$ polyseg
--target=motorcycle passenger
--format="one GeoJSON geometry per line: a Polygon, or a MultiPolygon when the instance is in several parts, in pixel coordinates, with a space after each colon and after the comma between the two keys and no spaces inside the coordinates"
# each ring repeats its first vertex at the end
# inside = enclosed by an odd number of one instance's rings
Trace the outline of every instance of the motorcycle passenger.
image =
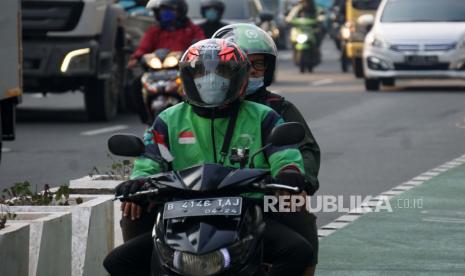
{"type": "MultiPolygon", "coordinates": [[[[306,183],[305,190],[301,195],[305,196],[314,194],[319,188],[318,174],[320,166],[320,149],[313,135],[304,118],[296,106],[280,95],[270,92],[267,88],[271,83],[273,78],[276,66],[278,52],[275,44],[272,38],[265,32],[257,26],[250,24],[233,24],[220,29],[212,38],[221,38],[234,42],[247,54],[252,66],[249,75],[249,82],[246,92],[246,100],[252,101],[266,105],[270,107],[280,114],[285,122],[300,122],[305,128],[306,137],[299,147],[304,162],[306,183]]],[[[307,271],[314,271],[314,268],[317,263],[318,241],[316,222],[316,217],[312,214],[304,211],[297,213],[270,213],[273,218],[291,228],[302,236],[312,245],[314,250],[313,254],[312,267],[307,271]]]]}
{"type": "MultiPolygon", "coordinates": [[[[131,56],[126,68],[133,69],[137,64],[139,59],[145,54],[153,52],[158,49],[169,49],[172,51],[178,51],[183,52],[191,45],[196,42],[205,38],[204,34],[201,28],[194,24],[187,16],[188,6],[185,0],[151,0],[146,4],[146,9],[152,10],[158,24],[150,27],[145,33],[137,49],[131,56]]],[[[131,90],[132,100],[138,114],[142,122],[146,123],[149,119],[144,103],[142,92],[142,85],[140,81],[143,72],[131,71],[134,76],[130,77],[131,90]]]]}
{"type": "MultiPolygon", "coordinates": [[[[251,152],[257,152],[266,142],[273,127],[283,122],[282,118],[274,111],[265,105],[243,100],[248,81],[250,65],[245,54],[233,43],[219,39],[211,39],[198,42],[186,51],[180,63],[180,74],[184,89],[186,101],[168,109],[159,114],[152,127],[144,132],[145,154],[136,160],[130,180],[117,186],[117,195],[129,195],[142,189],[143,178],[162,171],[183,169],[195,165],[209,163],[218,163],[238,168],[239,164],[233,164],[228,157],[229,151],[221,148],[225,141],[230,137],[230,148],[248,147],[251,152]],[[229,122],[236,120],[231,136],[225,138],[229,122]],[[169,166],[160,160],[172,160],[169,166]]],[[[264,234],[264,243],[270,246],[264,253],[264,260],[272,265],[269,275],[302,275],[311,262],[307,252],[313,252],[312,246],[301,236],[286,226],[268,217],[264,234]]],[[[129,241],[112,251],[104,261],[104,266],[111,275],[149,275],[153,242],[150,231],[129,241]]],[[[301,188],[305,186],[304,168],[302,157],[296,146],[286,146],[278,147],[272,146],[257,156],[255,164],[257,168],[270,169],[272,175],[277,183],[301,188]]]]}
{"type": "Polygon", "coordinates": [[[206,37],[209,38],[219,29],[227,25],[227,24],[221,21],[224,12],[225,6],[223,2],[219,0],[201,0],[201,12],[202,16],[207,20],[199,25],[203,30],[206,37]]]}

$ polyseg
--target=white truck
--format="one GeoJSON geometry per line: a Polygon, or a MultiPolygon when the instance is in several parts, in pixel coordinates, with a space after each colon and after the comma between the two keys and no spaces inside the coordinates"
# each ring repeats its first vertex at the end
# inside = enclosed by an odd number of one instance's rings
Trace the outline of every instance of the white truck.
{"type": "Polygon", "coordinates": [[[7,1],[1,4],[0,15],[0,103],[0,160],[1,162],[2,148],[3,141],[14,140],[15,136],[15,115],[16,105],[21,102],[22,88],[21,55],[21,21],[20,4],[16,1],[7,1]]]}
{"type": "Polygon", "coordinates": [[[23,60],[24,82],[24,92],[59,93],[70,91],[83,91],[86,109],[89,119],[94,120],[109,120],[116,116],[118,107],[124,109],[125,101],[123,90],[124,83],[125,57],[125,34],[122,22],[124,18],[124,11],[115,4],[116,0],[22,0],[22,21],[24,56],[23,60]]]}

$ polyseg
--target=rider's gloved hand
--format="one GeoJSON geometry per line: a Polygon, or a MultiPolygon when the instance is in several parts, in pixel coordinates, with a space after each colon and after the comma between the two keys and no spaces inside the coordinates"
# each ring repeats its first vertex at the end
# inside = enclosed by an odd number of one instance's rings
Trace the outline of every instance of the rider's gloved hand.
{"type": "Polygon", "coordinates": [[[275,179],[278,184],[282,184],[285,185],[299,188],[299,193],[304,190],[305,184],[305,178],[303,174],[296,170],[292,169],[285,169],[278,173],[278,174],[275,179]]]}
{"type": "Polygon", "coordinates": [[[144,187],[145,181],[142,179],[138,179],[134,180],[128,180],[121,183],[115,188],[115,192],[116,196],[121,196],[128,197],[129,195],[145,189],[145,185],[144,187]]]}

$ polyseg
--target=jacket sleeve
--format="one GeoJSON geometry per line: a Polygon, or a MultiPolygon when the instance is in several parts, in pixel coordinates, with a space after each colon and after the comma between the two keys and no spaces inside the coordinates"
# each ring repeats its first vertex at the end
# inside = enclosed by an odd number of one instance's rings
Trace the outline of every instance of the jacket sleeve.
{"type": "Polygon", "coordinates": [[[145,33],[139,44],[139,45],[136,51],[132,54],[131,58],[137,59],[144,55],[144,54],[152,52],[155,48],[154,42],[155,43],[156,43],[158,34],[159,32],[159,28],[157,27],[150,27],[145,33]]]}
{"type": "Polygon", "coordinates": [[[166,158],[164,156],[169,149],[169,142],[168,129],[166,123],[158,116],[152,127],[145,130],[144,137],[145,151],[143,155],[135,160],[133,170],[130,178],[135,179],[145,177],[167,170],[166,158]]]}
{"type": "Polygon", "coordinates": [[[305,137],[303,141],[299,145],[299,149],[302,155],[305,169],[305,175],[308,183],[307,190],[308,193],[313,195],[319,188],[319,184],[318,175],[320,167],[320,157],[321,159],[320,149],[309,127],[304,118],[297,108],[291,103],[285,100],[283,109],[281,114],[285,122],[299,122],[304,126],[305,130],[305,137]]]}
{"type": "MultiPolygon", "coordinates": [[[[279,146],[281,147],[272,146],[265,150],[265,155],[270,165],[272,177],[276,177],[277,174],[284,169],[293,169],[300,172],[304,175],[305,171],[302,156],[299,150],[296,145],[292,145],[288,146],[279,146]]],[[[268,144],[269,137],[273,128],[278,125],[283,123],[285,121],[274,111],[270,110],[262,122],[262,145],[268,144]]]]}

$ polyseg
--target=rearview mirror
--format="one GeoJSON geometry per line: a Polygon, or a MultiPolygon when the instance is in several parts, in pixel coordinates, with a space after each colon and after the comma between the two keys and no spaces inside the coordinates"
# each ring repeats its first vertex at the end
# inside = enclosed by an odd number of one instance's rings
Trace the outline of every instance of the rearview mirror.
{"type": "Polygon", "coordinates": [[[111,153],[115,155],[121,156],[134,157],[138,157],[143,154],[145,150],[145,146],[141,139],[135,135],[125,134],[116,134],[109,138],[108,143],[108,147],[111,153]]]}
{"type": "Polygon", "coordinates": [[[261,12],[259,15],[259,17],[261,22],[265,22],[272,21],[274,19],[274,15],[272,13],[268,12],[261,12]]]}
{"type": "Polygon", "coordinates": [[[272,131],[270,137],[270,141],[273,146],[281,146],[292,145],[300,143],[304,139],[305,135],[305,131],[303,126],[299,123],[295,122],[287,122],[275,127],[272,131]]]}

